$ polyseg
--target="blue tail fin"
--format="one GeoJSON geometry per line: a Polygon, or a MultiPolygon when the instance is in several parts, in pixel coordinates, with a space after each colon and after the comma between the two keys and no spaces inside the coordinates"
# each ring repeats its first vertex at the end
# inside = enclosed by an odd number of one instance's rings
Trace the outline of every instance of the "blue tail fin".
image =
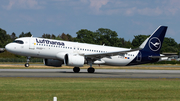
{"type": "Polygon", "coordinates": [[[165,34],[166,34],[167,26],[159,26],[154,32],[151,36],[144,41],[139,48],[141,48],[143,51],[152,52],[156,54],[160,54],[160,49],[161,49],[165,34]]]}

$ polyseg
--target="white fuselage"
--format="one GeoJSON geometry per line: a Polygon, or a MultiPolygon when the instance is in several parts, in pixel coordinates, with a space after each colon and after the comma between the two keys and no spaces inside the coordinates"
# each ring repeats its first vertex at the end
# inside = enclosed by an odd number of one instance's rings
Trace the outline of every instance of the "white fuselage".
{"type": "MultiPolygon", "coordinates": [[[[15,42],[7,44],[5,49],[12,53],[19,55],[35,57],[51,59],[56,59],[63,60],[64,58],[64,54],[84,54],[84,56],[87,54],[93,54],[113,52],[120,51],[127,51],[131,49],[114,47],[107,46],[90,44],[74,42],[65,41],[48,39],[43,38],[29,37],[25,37],[23,38],[19,38],[15,40],[20,40],[24,42],[22,43],[24,44],[15,42]],[[57,54],[62,54],[62,56],[58,56],[57,54]]],[[[104,57],[96,61],[93,62],[97,64],[116,65],[120,65],[118,66],[126,65],[132,61],[134,59],[135,59],[139,52],[140,51],[135,51],[125,54],[121,54],[113,56],[104,57]]],[[[138,61],[138,58],[137,59],[138,61]]]]}

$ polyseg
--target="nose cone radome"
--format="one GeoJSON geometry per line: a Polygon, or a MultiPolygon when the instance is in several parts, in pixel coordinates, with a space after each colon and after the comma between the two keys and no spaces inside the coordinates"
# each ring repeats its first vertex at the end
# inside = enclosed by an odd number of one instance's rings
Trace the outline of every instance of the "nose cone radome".
{"type": "Polygon", "coordinates": [[[13,50],[13,47],[11,43],[9,45],[8,43],[5,47],[6,50],[10,52],[13,50]]]}

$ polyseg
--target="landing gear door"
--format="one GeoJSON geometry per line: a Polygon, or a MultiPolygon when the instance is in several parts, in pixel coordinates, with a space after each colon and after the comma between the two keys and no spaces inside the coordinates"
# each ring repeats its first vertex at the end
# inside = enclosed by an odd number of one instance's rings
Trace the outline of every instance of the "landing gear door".
{"type": "Polygon", "coordinates": [[[34,38],[30,38],[29,41],[29,49],[34,50],[35,48],[35,43],[36,45],[35,40],[34,38]]]}

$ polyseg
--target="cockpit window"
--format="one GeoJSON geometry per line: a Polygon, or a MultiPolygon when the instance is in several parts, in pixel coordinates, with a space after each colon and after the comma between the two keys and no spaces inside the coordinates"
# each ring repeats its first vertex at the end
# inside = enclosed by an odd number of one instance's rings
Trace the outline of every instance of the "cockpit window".
{"type": "Polygon", "coordinates": [[[24,42],[20,40],[16,40],[12,42],[15,42],[13,43],[24,44],[24,42]]]}

